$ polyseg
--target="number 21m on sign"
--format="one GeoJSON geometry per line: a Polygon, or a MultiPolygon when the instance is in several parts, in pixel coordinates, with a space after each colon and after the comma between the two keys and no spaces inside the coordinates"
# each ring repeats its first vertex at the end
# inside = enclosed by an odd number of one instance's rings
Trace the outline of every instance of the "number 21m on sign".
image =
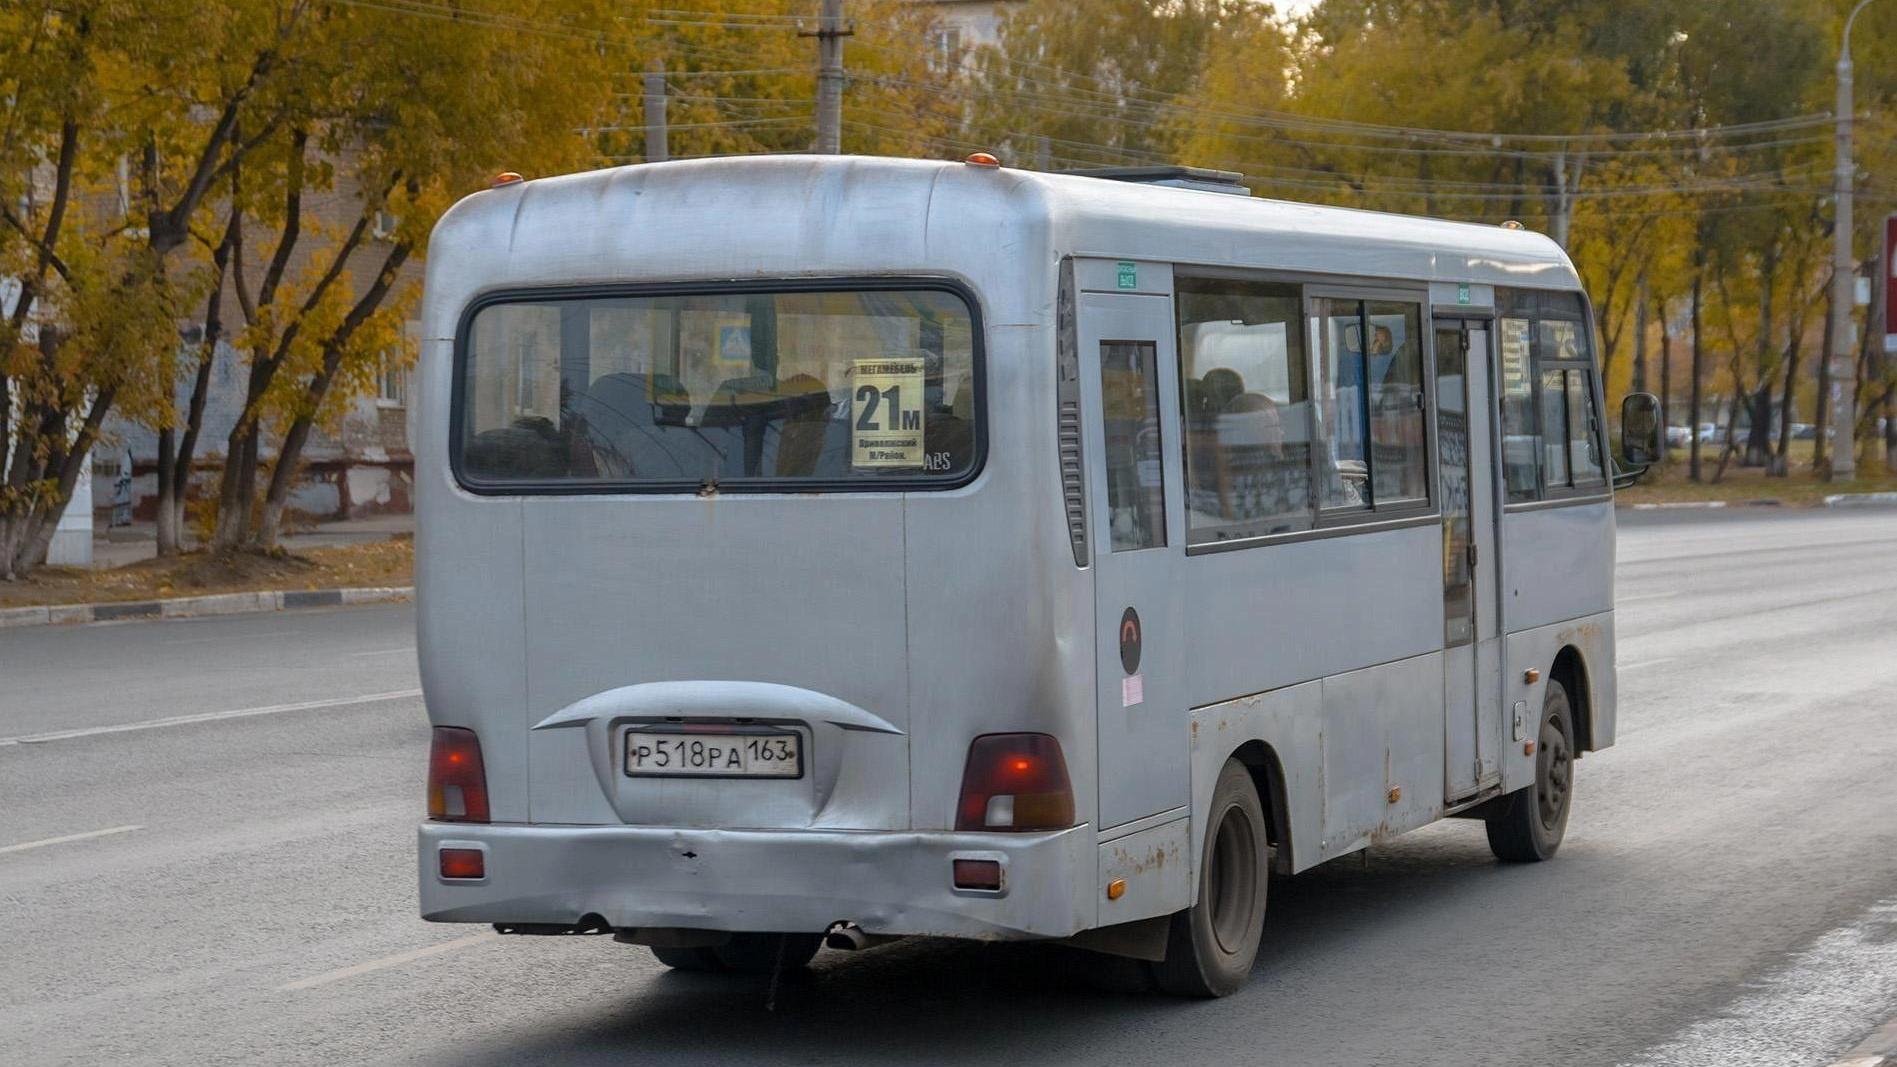
{"type": "Polygon", "coordinates": [[[854,366],[852,426],[852,465],[862,468],[920,467],[924,462],[924,427],[922,405],[924,374],[922,360],[903,358],[858,361],[854,366]]]}

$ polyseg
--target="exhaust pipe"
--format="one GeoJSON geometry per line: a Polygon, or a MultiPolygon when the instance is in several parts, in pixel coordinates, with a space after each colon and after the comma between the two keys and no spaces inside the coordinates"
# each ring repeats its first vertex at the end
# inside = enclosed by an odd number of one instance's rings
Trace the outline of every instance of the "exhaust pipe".
{"type": "Polygon", "coordinates": [[[858,951],[901,940],[901,935],[881,935],[868,933],[854,922],[842,921],[832,925],[826,933],[824,944],[830,949],[842,951],[858,951]]]}

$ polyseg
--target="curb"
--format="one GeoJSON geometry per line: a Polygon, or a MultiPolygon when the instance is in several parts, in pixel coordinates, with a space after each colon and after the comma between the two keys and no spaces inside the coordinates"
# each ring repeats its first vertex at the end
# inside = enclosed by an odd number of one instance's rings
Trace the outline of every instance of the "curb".
{"type": "Polygon", "coordinates": [[[1840,507],[1897,505],[1897,492],[1873,492],[1875,493],[1836,494],[1825,496],[1822,503],[1826,507],[1840,507]]]}
{"type": "Polygon", "coordinates": [[[1897,1067],[1897,1018],[1893,1018],[1870,1035],[1841,1059],[1835,1062],[1831,1067],[1897,1067]]]}
{"type": "Polygon", "coordinates": [[[367,587],[324,590],[287,590],[236,593],[142,601],[42,606],[0,609],[0,629],[49,625],[160,618],[176,618],[266,612],[287,609],[395,602],[413,599],[414,587],[367,587]]]}
{"type": "MultiPolygon", "coordinates": [[[[1720,509],[1731,507],[1780,507],[1783,503],[1777,499],[1767,498],[1733,501],[1692,501],[1649,503],[1637,503],[1626,506],[1633,510],[1720,509]]],[[[1897,504],[1897,494],[1890,494],[1893,498],[1892,502],[1897,504]]]]}

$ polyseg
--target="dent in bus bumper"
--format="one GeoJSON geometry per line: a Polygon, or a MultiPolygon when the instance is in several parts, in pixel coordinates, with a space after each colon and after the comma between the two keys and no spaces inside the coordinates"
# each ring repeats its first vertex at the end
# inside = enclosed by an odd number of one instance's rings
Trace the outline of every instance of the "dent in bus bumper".
{"type": "Polygon", "coordinates": [[[615,928],[657,927],[744,931],[822,931],[836,921],[850,921],[875,934],[944,936],[996,940],[1066,937],[1094,924],[1094,846],[1090,826],[1043,833],[1000,834],[929,831],[735,830],[638,827],[564,827],[427,823],[418,831],[421,917],[438,922],[573,924],[595,914],[615,928]],[[1003,861],[1005,888],[999,893],[955,890],[950,876],[953,858],[989,858],[1003,861]],[[439,876],[439,848],[477,848],[485,852],[485,878],[450,881],[439,876]]]}

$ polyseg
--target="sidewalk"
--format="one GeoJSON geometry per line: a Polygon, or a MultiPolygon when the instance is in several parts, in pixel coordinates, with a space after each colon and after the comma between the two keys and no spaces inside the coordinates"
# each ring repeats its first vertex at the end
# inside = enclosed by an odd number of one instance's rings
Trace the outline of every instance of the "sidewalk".
{"type": "MultiPolygon", "coordinates": [[[[339,547],[384,541],[413,533],[414,519],[413,514],[394,514],[316,524],[313,529],[283,537],[281,546],[292,552],[301,552],[312,548],[339,547]]],[[[127,526],[95,529],[93,546],[94,568],[107,570],[156,557],[155,524],[144,520],[127,526]]]]}

